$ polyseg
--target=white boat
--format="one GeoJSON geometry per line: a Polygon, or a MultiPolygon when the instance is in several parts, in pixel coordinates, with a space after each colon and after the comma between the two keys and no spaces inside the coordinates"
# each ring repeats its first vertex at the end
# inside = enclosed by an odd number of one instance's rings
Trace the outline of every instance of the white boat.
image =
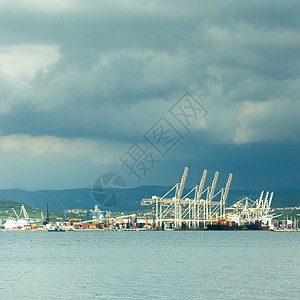
{"type": "Polygon", "coordinates": [[[64,225],[61,227],[63,231],[74,231],[74,230],[73,226],[68,225],[64,225]]]}
{"type": "Polygon", "coordinates": [[[46,224],[45,229],[47,229],[48,232],[69,232],[74,231],[74,230],[73,226],[68,225],[64,224],[62,225],[58,222],[57,221],[56,226],[52,224],[46,224]]]}

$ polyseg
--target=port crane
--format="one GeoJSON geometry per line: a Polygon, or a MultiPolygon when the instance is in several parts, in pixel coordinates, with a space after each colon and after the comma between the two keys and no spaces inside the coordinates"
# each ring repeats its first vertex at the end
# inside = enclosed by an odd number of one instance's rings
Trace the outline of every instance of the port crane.
{"type": "Polygon", "coordinates": [[[12,213],[9,218],[11,218],[12,214],[14,214],[18,220],[19,219],[20,219],[23,213],[23,217],[26,219],[29,219],[29,216],[23,203],[21,206],[19,216],[17,213],[15,209],[13,208],[11,208],[12,212],[12,213]]]}
{"type": "Polygon", "coordinates": [[[163,197],[153,196],[149,199],[143,199],[141,202],[142,205],[155,205],[155,214],[156,224],[158,227],[162,227],[164,223],[172,223],[176,229],[183,226],[183,224],[195,228],[200,227],[200,223],[205,227],[207,222],[216,220],[225,217],[225,206],[231,184],[233,173],[230,173],[225,187],[215,193],[218,179],[220,171],[216,171],[211,185],[204,189],[208,170],[204,169],[199,185],[197,185],[184,196],[182,196],[184,189],[189,167],[185,167],[180,183],[175,184],[163,197]],[[171,192],[175,191],[174,197],[170,197],[171,192]],[[218,195],[220,196],[220,200],[216,201],[218,195]],[[193,198],[187,198],[193,196],[193,198]]]}
{"type": "Polygon", "coordinates": [[[205,184],[208,172],[207,168],[204,170],[199,185],[197,185],[182,197],[189,168],[185,167],[180,183],[176,183],[168,192],[161,197],[157,196],[153,196],[149,199],[143,199],[141,202],[142,205],[152,205],[155,212],[155,225],[160,228],[167,224],[173,228],[182,228],[185,226],[196,229],[202,227],[206,228],[208,224],[211,224],[226,221],[232,221],[239,225],[243,222],[249,224],[259,222],[269,226],[276,216],[270,213],[273,196],[274,192],[266,192],[262,191],[258,199],[254,200],[246,197],[238,201],[229,207],[226,207],[227,200],[233,176],[233,173],[229,173],[225,187],[217,191],[217,182],[220,174],[219,170],[215,172],[213,179],[210,185],[205,188],[205,184]],[[173,197],[170,196],[172,192],[175,193],[173,197]]]}
{"type": "Polygon", "coordinates": [[[160,227],[163,221],[174,222],[175,226],[179,226],[181,221],[182,207],[183,202],[182,201],[182,196],[187,176],[189,167],[185,167],[180,183],[177,183],[166,193],[162,197],[154,196],[150,199],[143,199],[141,202],[142,205],[155,205],[155,213],[156,225],[160,227]],[[174,197],[168,198],[172,191],[176,191],[174,197]]]}
{"type": "Polygon", "coordinates": [[[253,223],[257,221],[270,224],[270,221],[277,216],[270,214],[271,206],[272,201],[274,192],[266,192],[265,197],[264,196],[264,191],[262,191],[259,198],[255,200],[250,199],[249,197],[245,197],[235,203],[227,209],[229,211],[228,216],[243,219],[247,223],[253,223]]]}
{"type": "Polygon", "coordinates": [[[67,222],[69,221],[69,216],[64,207],[64,203],[61,204],[63,216],[64,217],[64,221],[67,222]]]}

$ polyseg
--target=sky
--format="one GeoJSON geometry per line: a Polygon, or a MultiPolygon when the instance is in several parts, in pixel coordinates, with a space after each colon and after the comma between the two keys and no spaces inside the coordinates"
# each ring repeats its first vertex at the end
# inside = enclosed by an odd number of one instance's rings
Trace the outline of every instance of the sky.
{"type": "Polygon", "coordinates": [[[213,1],[180,1],[176,0],[156,1],[118,0],[113,1],[43,0],[0,0],[0,188],[49,189],[61,189],[92,186],[97,177],[109,172],[119,174],[129,187],[144,185],[172,185],[179,181],[185,166],[190,166],[187,184],[191,185],[199,183],[204,168],[209,170],[208,180],[212,179],[215,171],[220,170],[219,185],[224,185],[230,172],[234,172],[232,189],[262,189],[299,188],[300,170],[299,152],[300,146],[300,21],[299,16],[300,4],[298,0],[235,1],[231,0],[213,1]]]}

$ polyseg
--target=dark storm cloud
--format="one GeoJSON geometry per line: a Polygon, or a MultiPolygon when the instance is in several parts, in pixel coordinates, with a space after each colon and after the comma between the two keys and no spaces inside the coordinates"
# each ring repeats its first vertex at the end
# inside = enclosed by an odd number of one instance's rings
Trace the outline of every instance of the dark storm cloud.
{"type": "MultiPolygon", "coordinates": [[[[290,143],[298,145],[300,138],[299,128],[300,64],[299,54],[300,40],[299,1],[242,1],[189,1],[185,4],[181,1],[94,1],[93,2],[75,1],[55,1],[42,6],[36,1],[3,1],[0,5],[0,130],[3,135],[55,136],[62,139],[86,138],[94,141],[98,139],[129,145],[141,136],[161,116],[166,114],[169,107],[188,89],[210,112],[193,131],[188,153],[181,148],[182,156],[194,157],[194,150],[202,144],[208,143],[210,150],[204,158],[209,161],[209,154],[231,146],[230,150],[221,152],[218,162],[226,159],[227,153],[241,150],[242,145],[262,145],[255,149],[266,150],[273,144],[290,143]],[[33,55],[33,50],[40,55],[33,55]]],[[[249,153],[251,161],[255,161],[252,148],[243,148],[243,153],[249,153]]],[[[195,165],[204,161],[195,156],[195,165]]],[[[279,152],[274,152],[270,164],[279,152]]]]}

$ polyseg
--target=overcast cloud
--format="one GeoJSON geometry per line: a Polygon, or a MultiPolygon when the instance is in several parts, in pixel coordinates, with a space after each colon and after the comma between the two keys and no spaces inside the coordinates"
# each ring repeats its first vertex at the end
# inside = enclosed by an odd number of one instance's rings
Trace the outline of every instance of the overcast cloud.
{"type": "Polygon", "coordinates": [[[120,165],[119,157],[151,127],[186,91],[190,91],[208,111],[207,115],[194,125],[191,132],[182,132],[184,137],[140,184],[172,184],[179,179],[184,166],[190,165],[195,182],[199,180],[203,168],[223,170],[225,178],[230,170],[235,172],[233,188],[268,188],[299,187],[300,103],[300,40],[299,1],[157,1],[86,1],[68,0],[52,1],[30,0],[17,1],[1,0],[0,6],[0,139],[1,187],[50,188],[62,188],[90,186],[101,173],[109,171],[121,172],[130,185],[138,185],[120,165]]]}

